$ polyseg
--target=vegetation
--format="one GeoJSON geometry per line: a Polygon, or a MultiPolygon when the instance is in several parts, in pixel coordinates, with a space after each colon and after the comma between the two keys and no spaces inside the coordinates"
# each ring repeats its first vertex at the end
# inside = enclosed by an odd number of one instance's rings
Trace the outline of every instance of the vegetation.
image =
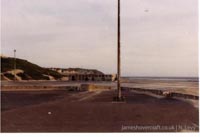
{"type": "Polygon", "coordinates": [[[31,78],[26,74],[22,73],[18,73],[17,76],[21,77],[22,80],[30,80],[31,78]]]}
{"type": "Polygon", "coordinates": [[[77,68],[69,68],[64,70],[69,71],[74,71],[81,74],[81,73],[84,74],[93,74],[101,75],[105,74],[97,70],[93,69],[89,69],[77,68]]]}
{"type": "Polygon", "coordinates": [[[3,76],[5,76],[11,80],[14,80],[14,75],[7,73],[3,76]]]}
{"type": "MultiPolygon", "coordinates": [[[[27,79],[40,80],[46,80],[50,79],[46,76],[43,75],[50,75],[54,77],[55,79],[59,79],[63,76],[62,75],[55,71],[43,68],[35,64],[33,64],[27,61],[28,60],[16,59],[16,68],[24,71],[24,73],[20,74],[17,75],[20,76],[25,80],[27,79]]],[[[5,72],[13,70],[14,66],[14,58],[7,58],[1,57],[1,72],[5,72]]],[[[13,76],[9,75],[10,78],[13,78],[11,77],[13,76]]],[[[9,74],[5,74],[5,76],[7,75],[9,74]]]]}
{"type": "MultiPolygon", "coordinates": [[[[47,76],[53,76],[56,80],[63,79],[61,78],[65,75],[54,70],[47,68],[43,68],[35,64],[31,63],[26,60],[16,58],[16,69],[19,69],[23,71],[24,72],[17,73],[16,75],[20,77],[23,80],[49,80],[51,79],[47,76]]],[[[14,75],[10,72],[8,71],[13,71],[14,69],[14,63],[15,59],[10,57],[1,57],[1,78],[5,78],[2,76],[4,76],[11,80],[14,80],[14,75]]],[[[97,70],[93,69],[72,68],[71,68],[67,68],[69,69],[61,69],[70,73],[71,72],[79,74],[90,74],[103,75],[103,73],[97,70]]]]}

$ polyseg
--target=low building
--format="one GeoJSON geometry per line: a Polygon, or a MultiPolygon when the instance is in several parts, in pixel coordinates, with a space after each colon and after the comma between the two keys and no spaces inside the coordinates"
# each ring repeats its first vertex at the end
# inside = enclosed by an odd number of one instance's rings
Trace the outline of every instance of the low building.
{"type": "Polygon", "coordinates": [[[97,70],[86,69],[78,68],[71,68],[67,69],[61,68],[48,68],[51,70],[56,71],[62,75],[63,75],[63,78],[62,79],[66,81],[115,81],[116,79],[116,74],[112,75],[108,75],[101,72],[97,70]]]}
{"type": "Polygon", "coordinates": [[[112,81],[112,75],[103,75],[89,74],[69,74],[64,76],[68,78],[68,81],[112,81]]]}

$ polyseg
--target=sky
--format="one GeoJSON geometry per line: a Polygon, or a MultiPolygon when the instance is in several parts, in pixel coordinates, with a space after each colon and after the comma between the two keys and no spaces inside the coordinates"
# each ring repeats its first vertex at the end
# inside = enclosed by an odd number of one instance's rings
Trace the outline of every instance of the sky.
{"type": "MultiPolygon", "coordinates": [[[[117,72],[117,0],[1,0],[1,54],[8,56],[13,56],[13,50],[17,49],[17,57],[24,59],[44,67],[58,67],[63,68],[76,67],[93,69],[97,69],[108,74],[113,74],[117,72]]],[[[121,0],[121,56],[122,62],[121,67],[123,76],[174,76],[189,77],[198,76],[198,0],[121,0]]]]}

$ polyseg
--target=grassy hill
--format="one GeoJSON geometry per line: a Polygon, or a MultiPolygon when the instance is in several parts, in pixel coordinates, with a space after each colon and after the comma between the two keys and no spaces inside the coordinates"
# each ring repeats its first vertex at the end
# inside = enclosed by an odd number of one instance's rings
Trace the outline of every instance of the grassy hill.
{"type": "Polygon", "coordinates": [[[61,74],[63,74],[63,75],[72,73],[75,74],[91,74],[100,75],[104,75],[104,73],[98,70],[92,69],[77,68],[51,68],[49,69],[57,70],[61,70],[62,71],[61,74]]]}
{"type": "MultiPolygon", "coordinates": [[[[63,76],[62,75],[55,71],[43,68],[35,64],[31,63],[26,60],[20,59],[16,59],[16,69],[22,70],[24,72],[17,73],[17,76],[21,78],[23,80],[49,80],[49,79],[48,75],[52,76],[55,79],[59,79],[63,76]]],[[[11,73],[14,69],[14,58],[6,57],[1,57],[1,75],[2,79],[5,79],[5,77],[11,80],[15,79],[13,73],[11,73]]]]}

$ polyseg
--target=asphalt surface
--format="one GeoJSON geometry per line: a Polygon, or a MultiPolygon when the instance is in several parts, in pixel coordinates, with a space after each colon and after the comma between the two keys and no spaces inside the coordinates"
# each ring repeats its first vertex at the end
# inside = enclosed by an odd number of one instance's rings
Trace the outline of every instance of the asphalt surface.
{"type": "Polygon", "coordinates": [[[112,98],[116,95],[116,91],[83,92],[51,91],[9,91],[1,93],[1,122],[1,132],[181,132],[185,131],[196,132],[199,130],[199,110],[187,102],[175,99],[159,98],[137,93],[137,94],[127,91],[123,91],[123,94],[126,98],[126,102],[121,103],[113,102],[112,98]]]}

